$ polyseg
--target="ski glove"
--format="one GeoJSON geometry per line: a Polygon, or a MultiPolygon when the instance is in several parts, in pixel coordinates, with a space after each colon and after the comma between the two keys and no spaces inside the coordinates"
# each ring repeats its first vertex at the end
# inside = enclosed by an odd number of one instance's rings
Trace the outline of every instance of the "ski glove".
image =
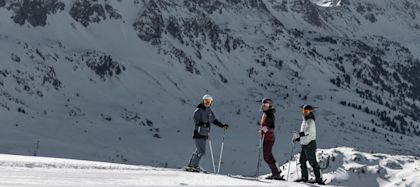
{"type": "Polygon", "coordinates": [[[228,129],[229,127],[229,125],[225,123],[221,126],[225,129],[228,129]]]}
{"type": "Polygon", "coordinates": [[[267,126],[263,126],[261,129],[261,130],[263,133],[267,133],[268,131],[268,130],[267,126]]]}
{"type": "Polygon", "coordinates": [[[300,142],[300,137],[305,136],[304,132],[300,132],[298,133],[299,134],[295,133],[292,140],[293,143],[300,142]]]}
{"type": "Polygon", "coordinates": [[[298,142],[300,141],[300,137],[299,133],[293,133],[292,140],[293,143],[298,142]]]}

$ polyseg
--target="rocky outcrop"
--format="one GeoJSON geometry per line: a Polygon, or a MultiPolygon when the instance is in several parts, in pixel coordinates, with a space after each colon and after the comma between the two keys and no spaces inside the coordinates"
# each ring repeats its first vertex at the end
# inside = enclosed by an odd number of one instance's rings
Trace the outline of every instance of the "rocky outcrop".
{"type": "Polygon", "coordinates": [[[141,14],[137,21],[134,22],[133,25],[134,30],[137,32],[137,36],[141,39],[145,41],[150,42],[155,45],[160,43],[160,39],[162,34],[164,30],[164,23],[162,14],[155,0],[151,0],[146,6],[146,10],[141,14]]]}
{"type": "Polygon", "coordinates": [[[81,56],[81,59],[86,65],[88,67],[97,75],[104,81],[108,78],[120,75],[120,74],[127,69],[124,66],[120,64],[109,55],[103,54],[99,52],[95,51],[89,51],[87,52],[81,56]]]}
{"type": "Polygon", "coordinates": [[[73,19],[81,23],[82,25],[86,27],[90,24],[94,23],[98,23],[104,20],[109,19],[121,19],[122,17],[109,3],[108,5],[105,1],[105,4],[101,3],[96,0],[93,1],[89,0],[76,0],[78,1],[74,2],[69,12],[69,13],[73,19]]]}
{"type": "Polygon", "coordinates": [[[35,27],[40,26],[44,26],[47,24],[47,20],[48,16],[63,11],[65,7],[64,3],[57,0],[33,0],[13,1],[9,4],[6,5],[5,1],[3,0],[0,3],[0,7],[5,6],[8,8],[6,9],[13,11],[14,15],[11,17],[16,24],[22,25],[27,22],[35,27]]]}

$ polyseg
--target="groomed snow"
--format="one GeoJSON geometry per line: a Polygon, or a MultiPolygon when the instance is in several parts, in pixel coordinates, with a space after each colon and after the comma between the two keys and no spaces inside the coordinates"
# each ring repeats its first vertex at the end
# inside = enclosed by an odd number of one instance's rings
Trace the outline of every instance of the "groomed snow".
{"type": "MultiPolygon", "coordinates": [[[[268,180],[254,181],[238,179],[222,175],[195,173],[184,172],[179,169],[158,168],[154,167],[129,165],[90,161],[27,156],[23,156],[0,154],[0,186],[41,186],[45,187],[56,186],[173,186],[228,186],[232,187],[239,186],[315,186],[306,184],[284,181],[274,181],[268,180]]],[[[332,149],[322,149],[318,150],[318,159],[323,170],[323,176],[331,186],[420,186],[418,179],[420,176],[420,163],[419,158],[408,156],[363,153],[347,147],[341,147],[332,149]]],[[[296,180],[296,163],[294,159],[291,163],[289,181],[296,180]]],[[[288,162],[281,167],[287,179],[287,172],[288,162]]],[[[267,174],[259,177],[264,178],[267,174]]],[[[296,154],[294,158],[299,158],[296,154]]]]}

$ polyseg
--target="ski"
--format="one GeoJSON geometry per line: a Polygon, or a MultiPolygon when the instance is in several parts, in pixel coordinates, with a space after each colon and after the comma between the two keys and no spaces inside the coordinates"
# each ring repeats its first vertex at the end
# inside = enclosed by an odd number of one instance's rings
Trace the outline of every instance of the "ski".
{"type": "Polygon", "coordinates": [[[183,167],[185,168],[182,168],[182,170],[187,172],[200,173],[209,174],[211,173],[201,168],[183,167]]]}
{"type": "Polygon", "coordinates": [[[285,180],[284,175],[280,175],[280,177],[278,178],[273,177],[275,178],[265,178],[268,180],[275,180],[282,181],[286,181],[286,178],[285,180]]]}
{"type": "Polygon", "coordinates": [[[236,175],[228,174],[228,176],[233,178],[245,180],[254,181],[265,183],[269,183],[271,182],[264,181],[256,177],[248,177],[240,175],[236,175]]]}
{"type": "Polygon", "coordinates": [[[325,183],[327,179],[324,179],[321,184],[318,184],[315,180],[303,181],[296,180],[293,182],[302,183],[315,184],[319,185],[323,185],[327,184],[325,183]]]}
{"type": "MultiPolygon", "coordinates": [[[[313,184],[319,184],[314,180],[310,180],[306,183],[313,184]]],[[[318,185],[325,185],[326,180],[325,178],[322,182],[323,183],[318,185]]]]}
{"type": "Polygon", "coordinates": [[[229,177],[241,179],[250,180],[258,181],[261,179],[254,177],[248,177],[240,175],[236,175],[228,174],[229,177]]]}

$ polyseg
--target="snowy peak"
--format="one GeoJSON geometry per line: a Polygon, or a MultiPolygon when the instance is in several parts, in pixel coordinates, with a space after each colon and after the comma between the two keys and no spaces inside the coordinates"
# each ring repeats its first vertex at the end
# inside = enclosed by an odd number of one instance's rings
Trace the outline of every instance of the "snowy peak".
{"type": "Polygon", "coordinates": [[[311,2],[319,6],[324,7],[330,7],[341,6],[341,0],[311,0],[311,2]]]}
{"type": "MultiPolygon", "coordinates": [[[[291,18],[301,24],[300,29],[302,25],[307,29],[312,26],[320,28],[333,34],[345,35],[349,36],[367,32],[373,34],[390,36],[396,34],[401,34],[402,28],[394,28],[390,27],[389,22],[395,22],[395,24],[418,33],[420,32],[419,28],[420,22],[416,18],[420,13],[419,3],[415,0],[393,1],[389,0],[381,1],[376,0],[360,1],[350,1],[344,0],[340,1],[332,0],[305,0],[293,1],[284,0],[280,1],[267,1],[266,6],[282,16],[277,16],[279,20],[285,21],[288,26],[294,26],[293,22],[286,21],[291,18]],[[387,32],[383,32],[385,28],[387,32]]],[[[318,30],[317,28],[312,29],[318,30]]]]}

